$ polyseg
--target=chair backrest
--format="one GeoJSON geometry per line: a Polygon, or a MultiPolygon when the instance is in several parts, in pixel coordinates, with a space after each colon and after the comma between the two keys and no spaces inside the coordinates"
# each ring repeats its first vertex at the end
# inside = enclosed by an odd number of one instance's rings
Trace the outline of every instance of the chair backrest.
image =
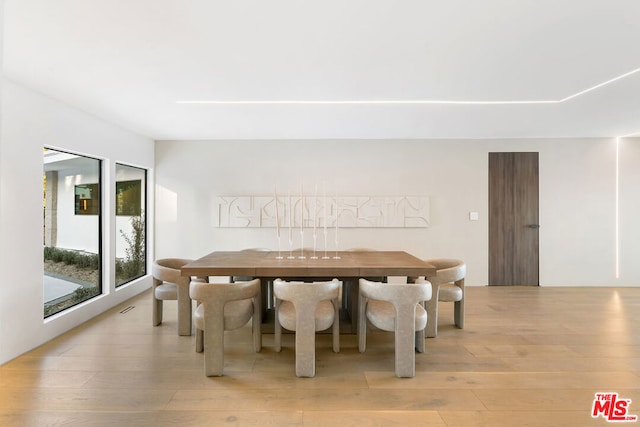
{"type": "MultiPolygon", "coordinates": [[[[152,276],[156,279],[173,283],[177,283],[186,279],[181,274],[180,269],[185,265],[193,261],[189,259],[173,258],[166,258],[164,259],[159,259],[154,261],[152,265],[152,276]]],[[[186,281],[190,280],[187,276],[186,281]]]]}
{"type": "Polygon", "coordinates": [[[466,265],[463,261],[456,259],[446,259],[437,259],[427,260],[427,262],[433,265],[437,270],[437,278],[440,283],[449,283],[458,281],[465,278],[466,272],[466,265]]]}
{"type": "Polygon", "coordinates": [[[328,300],[339,297],[339,289],[341,282],[336,279],[326,282],[303,282],[295,281],[287,282],[277,278],[273,283],[274,296],[282,300],[291,301],[297,307],[306,306],[315,307],[319,301],[328,300]]]}
{"type": "Polygon", "coordinates": [[[227,301],[232,301],[252,298],[260,294],[260,279],[254,279],[250,281],[230,283],[206,283],[199,281],[192,281],[190,284],[190,294],[191,298],[205,304],[211,303],[224,305],[227,301]]]}
{"type": "Polygon", "coordinates": [[[359,280],[360,291],[363,296],[374,299],[391,302],[396,306],[400,303],[405,303],[414,305],[420,302],[430,300],[432,296],[432,287],[429,281],[420,278],[414,283],[389,283],[375,282],[364,279],[359,280]]]}

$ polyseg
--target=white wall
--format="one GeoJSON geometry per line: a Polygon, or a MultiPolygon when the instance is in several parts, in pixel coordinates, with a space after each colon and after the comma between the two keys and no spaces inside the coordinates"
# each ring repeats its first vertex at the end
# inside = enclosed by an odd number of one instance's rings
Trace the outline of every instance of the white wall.
{"type": "Polygon", "coordinates": [[[639,164],[640,156],[640,139],[620,139],[620,167],[621,173],[619,197],[620,201],[620,221],[619,225],[620,243],[620,279],[625,283],[636,285],[640,282],[640,238],[640,170],[639,164]]]}
{"type": "Polygon", "coordinates": [[[634,274],[621,280],[615,279],[615,224],[616,220],[615,197],[616,143],[614,138],[601,140],[586,140],[548,141],[540,145],[540,224],[540,268],[543,284],[552,286],[607,285],[623,285],[633,279],[639,285],[640,271],[637,266],[634,274]]]}
{"type": "MultiPolygon", "coordinates": [[[[3,190],[5,181],[2,171],[3,157],[4,157],[2,147],[2,128],[4,113],[3,109],[0,107],[0,258],[3,254],[2,243],[4,240],[4,224],[2,220],[4,216],[3,190]]],[[[3,53],[4,15],[4,0],[0,0],[0,70],[3,70],[3,53]]],[[[0,340],[5,336],[5,332],[9,327],[4,317],[0,313],[0,340]]],[[[0,278],[5,277],[5,265],[0,260],[0,278]]],[[[3,104],[3,84],[0,83],[0,106],[3,104]]],[[[1,71],[0,73],[0,77],[4,77],[1,71]]],[[[2,289],[2,282],[0,282],[0,289],[2,289]]],[[[0,290],[0,296],[4,295],[0,290]]],[[[0,356],[0,364],[3,360],[0,356]]]]}
{"type": "MultiPolygon", "coordinates": [[[[103,295],[43,321],[43,252],[42,229],[43,225],[42,204],[43,145],[103,159],[103,178],[105,194],[114,194],[115,161],[152,169],[154,160],[153,141],[133,134],[5,80],[2,95],[2,135],[0,141],[0,228],[2,235],[0,244],[0,364],[49,340],[150,287],[150,277],[146,276],[116,290],[113,283],[115,227],[115,215],[105,215],[103,222],[103,252],[106,262],[103,274],[103,295]]],[[[113,197],[104,197],[105,212],[113,212],[113,197]]],[[[151,235],[147,241],[153,246],[151,235]]]]}
{"type": "Polygon", "coordinates": [[[95,184],[99,182],[97,171],[80,171],[76,169],[74,170],[63,170],[59,171],[58,179],[57,206],[57,241],[55,246],[64,249],[80,250],[98,254],[99,241],[98,224],[99,217],[96,215],[75,215],[75,185],[88,184],[95,184]]]}
{"type": "Polygon", "coordinates": [[[272,195],[276,185],[283,195],[287,190],[298,191],[301,179],[308,190],[325,179],[330,187],[337,185],[342,195],[430,195],[432,227],[424,229],[344,229],[340,235],[340,246],[405,250],[421,258],[456,257],[465,260],[468,266],[467,285],[487,285],[488,275],[488,153],[495,151],[535,151],[540,153],[540,285],[545,286],[605,285],[640,285],[640,263],[634,263],[631,254],[638,252],[639,225],[629,219],[638,213],[637,201],[640,195],[639,176],[630,165],[640,160],[640,152],[631,152],[632,140],[624,147],[629,155],[621,170],[622,196],[625,242],[622,246],[621,277],[615,278],[615,139],[562,139],[558,140],[495,140],[279,141],[156,141],[156,257],[199,257],[215,250],[236,250],[248,247],[278,248],[274,229],[240,229],[216,228],[213,222],[216,195],[272,195]],[[470,210],[479,212],[481,220],[473,222],[468,219],[470,210]],[[636,207],[626,205],[636,200],[636,207]]]}

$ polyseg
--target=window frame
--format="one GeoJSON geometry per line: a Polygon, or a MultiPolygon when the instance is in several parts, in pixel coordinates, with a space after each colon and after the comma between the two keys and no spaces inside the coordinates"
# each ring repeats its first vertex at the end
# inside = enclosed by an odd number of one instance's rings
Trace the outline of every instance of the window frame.
{"type": "Polygon", "coordinates": [[[147,275],[148,273],[148,215],[148,181],[149,169],[142,167],[116,161],[114,164],[114,169],[115,173],[113,183],[114,187],[113,194],[113,200],[114,206],[113,210],[114,218],[120,218],[128,216],[132,218],[137,215],[128,215],[118,214],[117,193],[118,182],[123,182],[134,181],[131,179],[126,179],[122,181],[118,181],[117,177],[118,173],[118,166],[122,167],[134,169],[142,171],[143,175],[140,190],[140,196],[142,200],[140,208],[144,226],[143,230],[144,238],[144,243],[143,247],[144,259],[142,263],[143,270],[140,274],[126,278],[123,282],[118,282],[118,257],[117,259],[119,233],[121,232],[116,225],[114,232],[114,245],[112,258],[114,259],[115,266],[113,282],[116,290],[130,283],[147,275]]]}
{"type": "MultiPolygon", "coordinates": [[[[104,283],[103,279],[104,265],[103,259],[104,255],[103,237],[103,224],[104,218],[103,214],[104,204],[104,181],[103,177],[104,167],[104,159],[90,155],[82,154],[68,150],[43,145],[43,175],[46,176],[44,154],[49,150],[59,153],[86,159],[92,160],[97,162],[97,186],[99,194],[97,198],[98,206],[98,211],[96,215],[82,214],[77,216],[97,216],[97,294],[86,297],[75,298],[78,300],[54,312],[46,312],[46,303],[52,301],[43,301],[43,319],[46,320],[54,316],[63,314],[73,307],[94,299],[104,294],[104,283]]],[[[46,213],[43,211],[43,233],[46,228],[46,213]]],[[[75,195],[76,187],[74,184],[73,189],[74,199],[73,203],[75,207],[75,195]]],[[[60,302],[72,300],[76,297],[72,296],[60,302]]],[[[43,279],[43,293],[45,284],[43,279]]],[[[55,211],[59,211],[58,205],[55,211]]],[[[42,193],[46,194],[44,188],[42,193]]],[[[56,244],[54,248],[59,249],[56,244]]],[[[43,277],[45,272],[43,267],[43,277]]],[[[46,242],[43,242],[46,248],[46,242]]],[[[43,205],[43,210],[46,209],[43,205]]]]}

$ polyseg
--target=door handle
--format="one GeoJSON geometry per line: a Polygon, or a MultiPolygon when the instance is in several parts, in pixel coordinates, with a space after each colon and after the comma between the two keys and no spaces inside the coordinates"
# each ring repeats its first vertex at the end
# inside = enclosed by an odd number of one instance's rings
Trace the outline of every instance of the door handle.
{"type": "Polygon", "coordinates": [[[540,227],[540,225],[538,224],[530,224],[526,226],[533,229],[541,228],[540,227]]]}

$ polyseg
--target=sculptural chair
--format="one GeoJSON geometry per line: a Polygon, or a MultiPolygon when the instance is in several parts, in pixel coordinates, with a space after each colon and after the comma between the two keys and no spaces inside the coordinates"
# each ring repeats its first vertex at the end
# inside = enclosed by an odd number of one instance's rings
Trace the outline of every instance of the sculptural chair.
{"type": "Polygon", "coordinates": [[[282,327],[295,332],[295,342],[296,376],[301,377],[313,377],[315,373],[315,332],[325,330],[333,325],[333,352],[339,352],[339,314],[338,295],[341,282],[336,279],[329,282],[286,282],[280,279],[276,279],[273,284],[276,301],[275,332],[274,338],[276,351],[281,351],[281,343],[282,327]]]}
{"type": "Polygon", "coordinates": [[[205,376],[222,376],[224,364],[224,332],[242,327],[252,318],[253,343],[255,352],[260,352],[262,347],[261,334],[261,302],[260,279],[255,279],[247,282],[223,283],[206,283],[198,281],[192,281],[190,285],[190,296],[199,303],[194,314],[194,321],[196,329],[196,352],[205,352],[205,376]]]}
{"type": "Polygon", "coordinates": [[[176,258],[168,258],[155,260],[152,265],[152,275],[153,279],[152,290],[152,295],[153,301],[152,308],[153,326],[157,326],[161,324],[163,319],[163,300],[177,300],[177,306],[178,317],[177,322],[178,334],[184,336],[191,335],[192,327],[192,307],[191,300],[189,296],[189,285],[191,278],[187,276],[181,276],[180,268],[193,260],[176,258]]]}
{"type": "Polygon", "coordinates": [[[424,301],[430,300],[432,296],[431,284],[424,279],[419,279],[414,283],[390,283],[374,282],[364,279],[359,279],[359,286],[358,349],[363,353],[366,349],[366,342],[367,320],[374,326],[382,330],[395,332],[395,372],[397,377],[415,377],[415,351],[424,352],[424,330],[427,324],[427,313],[423,306],[424,301]]]}
{"type": "Polygon", "coordinates": [[[436,276],[429,278],[432,283],[433,289],[433,297],[430,301],[426,303],[426,307],[430,321],[427,328],[427,337],[436,337],[438,330],[438,302],[454,302],[454,321],[456,326],[461,329],[464,327],[465,308],[464,307],[464,280],[466,273],[466,266],[463,261],[455,259],[432,259],[424,261],[436,267],[437,271],[436,276]]]}

